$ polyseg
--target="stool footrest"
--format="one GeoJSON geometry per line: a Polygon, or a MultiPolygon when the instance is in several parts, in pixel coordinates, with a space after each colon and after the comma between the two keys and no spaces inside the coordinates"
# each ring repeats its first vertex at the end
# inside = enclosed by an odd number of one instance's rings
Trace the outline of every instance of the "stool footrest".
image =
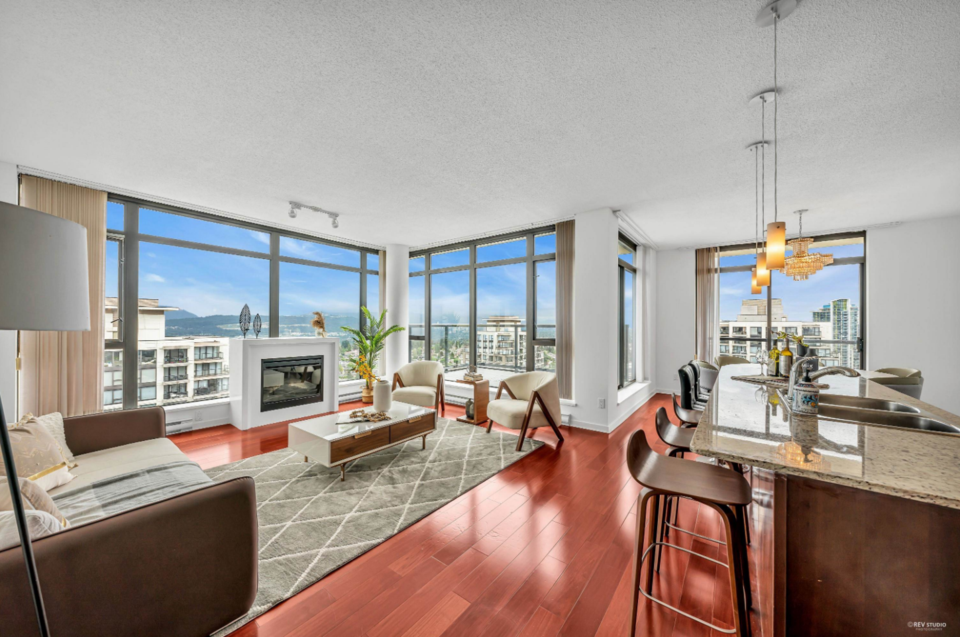
{"type": "MultiPolygon", "coordinates": [[[[655,597],[646,591],[643,586],[639,586],[639,590],[646,598],[679,614],[723,634],[736,634],[736,628],[727,629],[717,626],[683,611],[655,597]]],[[[641,565],[653,548],[657,546],[667,546],[678,549],[697,556],[715,563],[728,569],[727,564],[691,550],[672,544],[664,542],[652,542],[646,549],[641,557],[641,565]]]]}

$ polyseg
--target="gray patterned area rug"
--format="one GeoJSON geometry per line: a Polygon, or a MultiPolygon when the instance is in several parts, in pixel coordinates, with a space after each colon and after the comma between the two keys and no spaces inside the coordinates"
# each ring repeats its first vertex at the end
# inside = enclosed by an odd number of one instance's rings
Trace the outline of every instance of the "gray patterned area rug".
{"type": "Polygon", "coordinates": [[[515,452],[517,436],[493,431],[487,435],[485,428],[439,418],[436,431],[428,435],[426,450],[421,450],[421,438],[376,453],[351,464],[342,483],[339,468],[329,469],[315,463],[304,463],[302,455],[288,448],[205,471],[214,481],[249,475],[255,479],[258,505],[259,541],[259,592],[249,614],[215,634],[219,636],[228,634],[462,494],[543,445],[540,441],[526,440],[520,453],[515,452]]]}

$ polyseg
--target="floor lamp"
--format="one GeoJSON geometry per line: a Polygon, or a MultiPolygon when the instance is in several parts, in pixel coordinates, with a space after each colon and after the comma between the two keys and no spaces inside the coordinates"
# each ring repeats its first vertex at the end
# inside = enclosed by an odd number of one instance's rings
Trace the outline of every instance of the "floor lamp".
{"type": "MultiPolygon", "coordinates": [[[[79,224],[31,209],[0,202],[0,330],[59,331],[85,331],[90,329],[90,310],[86,229],[79,224]]],[[[47,637],[49,632],[33,550],[20,493],[19,483],[2,404],[0,397],[0,444],[13,506],[41,636],[47,637]]]]}

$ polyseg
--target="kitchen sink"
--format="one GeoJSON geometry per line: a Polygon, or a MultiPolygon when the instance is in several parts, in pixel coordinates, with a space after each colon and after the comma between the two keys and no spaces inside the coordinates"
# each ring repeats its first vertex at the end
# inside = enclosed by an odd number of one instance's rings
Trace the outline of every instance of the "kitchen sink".
{"type": "MultiPolygon", "coordinates": [[[[904,413],[896,411],[885,411],[878,409],[864,409],[825,403],[821,402],[819,409],[819,417],[862,423],[868,425],[877,425],[907,429],[960,435],[960,427],[912,413],[904,413]]],[[[827,396],[822,394],[821,400],[827,396]]],[[[839,398],[838,395],[831,398],[839,398]]]]}
{"type": "Polygon", "coordinates": [[[914,407],[888,400],[841,395],[825,394],[820,394],[820,405],[832,405],[859,409],[876,410],[888,412],[897,412],[919,414],[920,410],[914,407]]]}

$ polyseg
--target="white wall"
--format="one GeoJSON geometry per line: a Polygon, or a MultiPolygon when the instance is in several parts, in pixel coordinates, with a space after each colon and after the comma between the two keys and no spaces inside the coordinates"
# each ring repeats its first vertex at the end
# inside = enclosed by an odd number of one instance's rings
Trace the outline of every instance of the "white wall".
{"type": "MultiPolygon", "coordinates": [[[[16,372],[15,363],[17,352],[17,339],[16,332],[0,330],[0,398],[2,398],[4,411],[8,420],[15,422],[18,418],[16,372]]],[[[5,162],[0,162],[0,201],[14,204],[18,204],[18,178],[16,165],[5,162]]],[[[0,299],[0,303],[15,302],[10,299],[0,299]]]]}
{"type": "Polygon", "coordinates": [[[924,377],[922,400],[955,414],[960,414],[960,393],[957,389],[958,369],[960,362],[960,337],[957,332],[960,317],[960,216],[908,223],[899,226],[867,230],[867,320],[866,324],[867,364],[870,369],[889,367],[905,367],[921,369],[924,377]]]}
{"type": "Polygon", "coordinates": [[[696,301],[695,276],[695,250],[662,251],[657,254],[656,313],[656,358],[654,382],[658,392],[678,392],[679,384],[676,371],[695,356],[695,323],[696,301]]]}
{"type": "MultiPolygon", "coordinates": [[[[574,282],[574,362],[573,405],[563,405],[563,413],[572,415],[572,425],[604,432],[612,431],[651,396],[653,384],[640,381],[618,392],[618,290],[617,247],[620,228],[618,219],[609,207],[576,215],[574,282]],[[605,407],[600,407],[600,400],[605,401],[605,407]]],[[[647,250],[647,257],[641,269],[642,284],[655,287],[656,254],[647,250]]],[[[639,323],[645,320],[655,324],[651,306],[644,312],[637,294],[639,323]]],[[[638,354],[643,351],[643,343],[639,343],[638,354]]],[[[656,357],[648,350],[649,360],[656,357]]]]}

